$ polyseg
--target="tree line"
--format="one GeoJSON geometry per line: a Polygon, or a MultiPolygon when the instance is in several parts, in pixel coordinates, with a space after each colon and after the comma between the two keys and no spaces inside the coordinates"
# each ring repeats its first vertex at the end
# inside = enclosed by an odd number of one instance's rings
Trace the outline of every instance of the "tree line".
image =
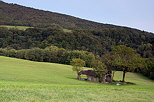
{"type": "Polygon", "coordinates": [[[92,66],[91,64],[95,59],[95,57],[93,53],[85,51],[73,50],[67,50],[63,48],[59,48],[55,46],[49,46],[44,49],[38,48],[27,49],[17,50],[9,48],[3,48],[5,49],[0,48],[0,56],[5,56],[18,58],[23,59],[34,61],[45,62],[59,63],[64,64],[70,64],[70,61],[74,58],[78,58],[82,59],[87,63],[85,63],[87,67],[91,67],[92,66]]]}
{"type": "MultiPolygon", "coordinates": [[[[113,47],[111,51],[107,52],[102,56],[95,55],[92,53],[87,51],[73,50],[68,50],[63,48],[59,48],[55,46],[50,46],[43,49],[42,48],[38,48],[24,49],[18,50],[10,48],[0,48],[0,56],[5,56],[12,57],[29,60],[33,61],[46,62],[56,63],[67,64],[69,65],[72,64],[72,61],[82,62],[82,66],[90,67],[94,69],[97,72],[104,70],[105,71],[112,71],[114,75],[114,71],[123,71],[123,77],[122,81],[125,81],[125,74],[128,72],[137,72],[149,77],[150,78],[154,79],[154,58],[144,58],[140,56],[141,55],[137,53],[137,51],[129,47],[127,47],[123,45],[119,45],[114,47],[113,47]]],[[[73,69],[78,72],[83,68],[79,67],[74,67],[79,69],[73,69]]],[[[97,73],[101,78],[102,79],[101,73],[97,73]]],[[[80,67],[80,63],[75,63],[75,65],[79,65],[80,67]]]]}

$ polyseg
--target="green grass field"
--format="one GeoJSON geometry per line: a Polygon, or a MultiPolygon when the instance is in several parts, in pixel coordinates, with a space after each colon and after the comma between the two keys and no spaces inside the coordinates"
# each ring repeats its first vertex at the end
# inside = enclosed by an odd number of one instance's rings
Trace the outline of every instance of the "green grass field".
{"type": "MultiPolygon", "coordinates": [[[[0,102],[154,102],[154,81],[150,80],[139,74],[131,73],[127,73],[126,76],[126,81],[135,83],[137,85],[124,85],[120,86],[112,85],[106,85],[95,83],[83,81],[76,80],[76,73],[72,72],[71,66],[67,65],[57,64],[51,63],[35,62],[24,60],[19,59],[0,56],[0,102]]],[[[122,72],[116,72],[115,80],[120,80],[122,76],[122,72]]]]}
{"type": "MultiPolygon", "coordinates": [[[[16,29],[21,30],[25,30],[29,28],[33,28],[34,27],[24,26],[16,26],[4,25],[0,25],[0,27],[5,27],[9,29],[16,29]]],[[[67,33],[71,33],[73,31],[68,29],[63,29],[63,31],[67,33]]]]}
{"type": "Polygon", "coordinates": [[[63,29],[63,31],[67,33],[71,33],[73,31],[68,29],[63,29]]]}
{"type": "Polygon", "coordinates": [[[14,26],[4,25],[0,25],[0,27],[5,27],[9,29],[16,29],[21,30],[25,30],[29,28],[33,28],[34,27],[22,26],[14,26]]]}

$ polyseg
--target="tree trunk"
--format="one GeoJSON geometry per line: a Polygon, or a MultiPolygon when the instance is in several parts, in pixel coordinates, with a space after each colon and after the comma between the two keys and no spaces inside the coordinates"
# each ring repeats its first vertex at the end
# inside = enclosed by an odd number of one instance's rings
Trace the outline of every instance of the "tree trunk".
{"type": "Polygon", "coordinates": [[[105,82],[106,76],[105,74],[102,78],[101,82],[105,83],[106,81],[105,82]]]}
{"type": "Polygon", "coordinates": [[[77,75],[77,79],[80,80],[81,80],[81,77],[78,73],[77,75]]]}
{"type": "Polygon", "coordinates": [[[123,77],[122,81],[125,82],[125,78],[126,70],[124,68],[123,73],[123,77]]]}

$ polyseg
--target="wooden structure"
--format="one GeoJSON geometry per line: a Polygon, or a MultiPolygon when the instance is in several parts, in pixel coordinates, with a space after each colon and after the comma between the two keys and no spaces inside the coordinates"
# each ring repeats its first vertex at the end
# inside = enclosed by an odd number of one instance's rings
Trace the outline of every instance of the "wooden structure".
{"type": "MultiPolygon", "coordinates": [[[[79,72],[78,75],[78,79],[81,80],[86,80],[94,82],[100,82],[99,78],[96,73],[98,73],[96,71],[92,70],[83,70],[79,72]],[[81,75],[85,75],[88,77],[85,79],[81,78],[81,75]]],[[[111,82],[112,80],[112,73],[113,72],[109,71],[106,73],[102,71],[102,73],[104,76],[104,82],[111,82]]]]}

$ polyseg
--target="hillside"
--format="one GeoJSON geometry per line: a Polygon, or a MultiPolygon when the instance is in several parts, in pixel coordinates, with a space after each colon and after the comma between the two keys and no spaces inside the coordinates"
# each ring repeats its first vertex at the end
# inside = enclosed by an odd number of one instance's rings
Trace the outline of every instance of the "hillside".
{"type": "Polygon", "coordinates": [[[131,47],[135,49],[144,57],[153,57],[154,55],[154,34],[130,28],[111,25],[93,22],[70,16],[62,14],[46,11],[36,9],[22,6],[15,4],[10,4],[0,1],[0,27],[4,27],[11,28],[9,27],[18,28],[21,30],[23,29],[27,31],[8,30],[4,29],[0,29],[0,48],[10,47],[16,49],[28,49],[33,47],[37,47],[44,48],[48,46],[53,45],[64,48],[74,50],[84,50],[92,52],[95,54],[100,55],[102,56],[104,52],[111,50],[112,45],[113,46],[120,45],[122,44],[131,47]],[[53,25],[56,25],[61,28],[63,29],[53,29],[53,25]],[[146,46],[148,43],[152,45],[152,47],[148,48],[146,46]],[[39,29],[43,27],[44,28],[51,27],[52,29],[39,29]],[[30,27],[38,27],[40,28],[29,29],[30,27]],[[15,27],[12,26],[15,25],[15,27]]]}
{"type": "Polygon", "coordinates": [[[98,23],[82,19],[81,19],[74,17],[62,14],[46,11],[36,9],[22,6],[15,4],[10,4],[0,1],[0,24],[3,25],[17,25],[34,26],[43,25],[58,24],[64,27],[65,28],[78,28],[93,29],[97,29],[108,28],[117,27],[111,25],[98,23]]]}
{"type": "MultiPolygon", "coordinates": [[[[112,47],[119,45],[125,45],[134,49],[130,50],[135,53],[135,49],[144,59],[146,64],[146,69],[141,69],[137,67],[139,71],[135,70],[135,72],[139,72],[152,78],[153,73],[154,43],[154,34],[147,32],[131,28],[107,24],[99,23],[82,19],[67,15],[53,12],[40,10],[33,8],[23,6],[16,4],[9,4],[4,2],[0,0],[0,102],[62,102],[134,102],[153,102],[154,98],[154,81],[147,78],[140,74],[136,73],[127,72],[126,77],[126,82],[130,82],[133,84],[122,85],[104,84],[85,81],[81,80],[77,80],[76,73],[72,71],[72,66],[62,64],[69,64],[73,58],[79,58],[85,61],[86,67],[90,67],[96,59],[103,60],[103,55],[109,51],[111,51],[112,47]],[[41,62],[34,62],[39,61],[41,62]]],[[[115,72],[114,80],[118,81],[122,79],[123,73],[119,70],[115,72]]],[[[142,59],[137,56],[135,60],[142,59]]],[[[126,58],[133,59],[132,55],[131,57],[126,58]]],[[[121,55],[126,51],[123,51],[122,54],[121,55]]]]}
{"type": "MultiPolygon", "coordinates": [[[[97,22],[95,22],[79,18],[64,14],[57,13],[49,11],[45,11],[33,8],[23,6],[16,4],[6,3],[2,1],[0,1],[0,25],[14,25],[19,26],[17,25],[30,26],[47,26],[53,24],[57,24],[65,28],[70,29],[80,28],[83,29],[95,29],[99,30],[107,28],[118,28],[118,29],[122,28],[129,29],[128,27],[122,27],[117,25],[105,24],[97,22]]],[[[133,30],[137,31],[139,30],[133,29],[130,30],[134,31],[133,30]]]]}
{"type": "Polygon", "coordinates": [[[4,28],[0,28],[0,48],[5,48],[24,49],[28,49],[36,47],[43,48],[53,45],[58,47],[67,49],[72,50],[82,50],[92,52],[95,54],[102,56],[106,51],[110,51],[113,46],[120,45],[122,44],[135,49],[140,53],[142,57],[153,57],[154,55],[154,34],[149,34],[145,32],[135,31],[130,30],[132,29],[105,29],[100,31],[98,30],[71,30],[60,28],[54,27],[54,26],[47,28],[31,28],[24,30],[17,30],[26,27],[22,26],[6,26],[6,25],[2,27],[7,27],[9,28],[8,29],[4,28]],[[19,29],[11,29],[8,27],[10,27],[19,29]]]}
{"type": "Polygon", "coordinates": [[[112,45],[113,46],[120,45],[122,44],[135,49],[144,57],[153,57],[154,55],[154,34],[130,28],[117,26],[106,24],[98,23],[78,18],[62,14],[46,11],[36,9],[22,6],[15,4],[10,4],[0,1],[0,27],[5,27],[9,28],[14,26],[15,24],[15,28],[23,29],[27,31],[7,30],[1,29],[0,30],[0,48],[10,47],[16,49],[28,49],[33,47],[37,47],[44,48],[48,46],[53,45],[63,48],[74,50],[84,50],[92,52],[95,54],[102,56],[104,52],[111,50],[112,45]],[[54,25],[59,27],[63,29],[54,29],[52,27],[54,25]],[[26,30],[25,27],[29,28],[32,27],[38,27],[40,28],[28,29],[26,30]],[[146,44],[151,44],[153,46],[149,48],[147,48],[146,44]],[[47,28],[48,27],[52,28],[53,29],[42,29],[43,28],[47,28]]]}
{"type": "Polygon", "coordinates": [[[10,29],[16,29],[21,30],[25,30],[29,28],[33,28],[32,27],[24,26],[16,26],[4,25],[0,25],[0,27],[4,27],[10,29]]]}
{"type": "MultiPolygon", "coordinates": [[[[144,101],[152,102],[153,99],[154,101],[154,82],[146,78],[141,75],[133,73],[128,73],[126,76],[126,81],[135,83],[135,85],[116,86],[114,85],[106,85],[89,82],[76,80],[76,73],[72,72],[71,66],[59,64],[51,63],[35,62],[24,60],[6,57],[0,56],[0,63],[1,61],[0,68],[0,101],[2,102],[17,101],[21,101],[25,102],[26,101],[33,101],[38,102],[47,101],[62,102],[60,101],[67,102],[73,102],[71,101],[79,102],[92,101],[103,102],[101,101],[109,102],[113,101],[115,102],[124,101],[141,102],[139,101],[146,102],[144,101]]],[[[116,80],[120,80],[122,75],[122,73],[120,72],[116,72],[115,77],[116,80]]]]}

